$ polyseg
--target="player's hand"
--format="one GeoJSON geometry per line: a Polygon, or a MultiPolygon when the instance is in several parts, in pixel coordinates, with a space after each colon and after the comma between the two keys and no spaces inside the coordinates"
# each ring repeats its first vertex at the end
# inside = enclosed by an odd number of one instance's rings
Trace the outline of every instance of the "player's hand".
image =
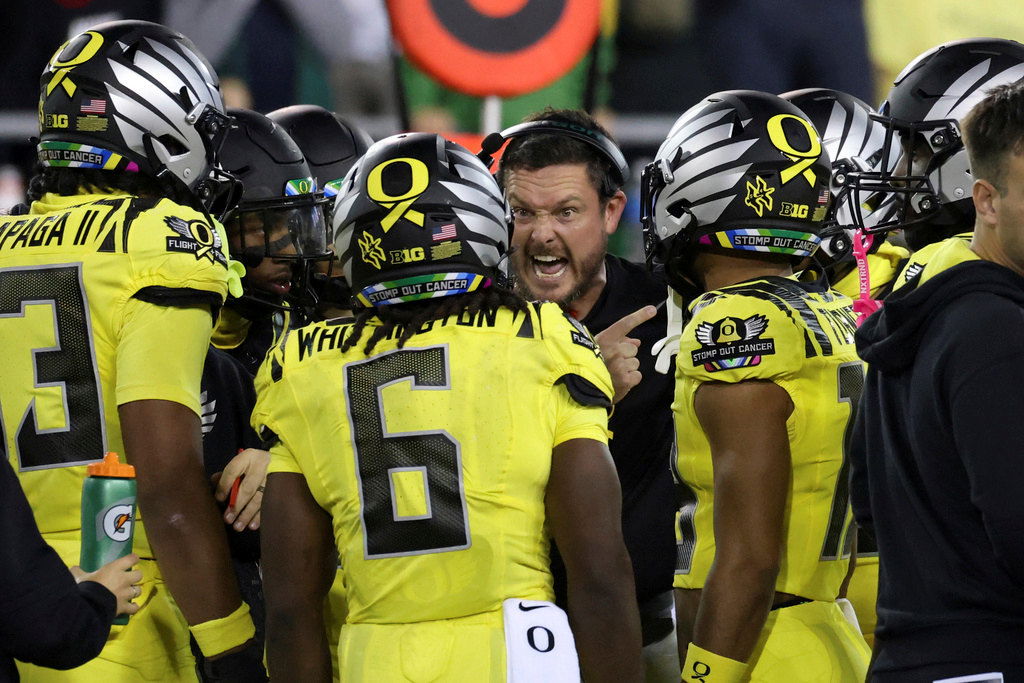
{"type": "Polygon", "coordinates": [[[141,596],[142,588],[136,585],[142,580],[142,571],[130,569],[140,560],[138,556],[132,553],[104,565],[94,572],[85,572],[80,566],[73,566],[69,568],[77,583],[93,581],[102,585],[114,594],[117,603],[116,614],[120,616],[125,614],[130,615],[135,614],[141,607],[131,601],[141,596]]]}
{"type": "Polygon", "coordinates": [[[612,379],[615,394],[612,402],[617,403],[635,386],[641,381],[642,375],[639,370],[639,360],[636,355],[640,344],[639,340],[628,336],[631,331],[639,325],[655,317],[658,309],[651,304],[625,316],[595,336],[603,357],[612,379]]]}
{"type": "Polygon", "coordinates": [[[248,527],[254,530],[260,527],[260,512],[270,455],[267,451],[250,448],[242,451],[229,462],[222,472],[214,474],[212,478],[216,485],[215,496],[218,501],[222,502],[228,499],[233,484],[238,477],[242,477],[237,496],[233,505],[229,505],[224,514],[225,523],[232,524],[235,531],[241,531],[248,527]]]}

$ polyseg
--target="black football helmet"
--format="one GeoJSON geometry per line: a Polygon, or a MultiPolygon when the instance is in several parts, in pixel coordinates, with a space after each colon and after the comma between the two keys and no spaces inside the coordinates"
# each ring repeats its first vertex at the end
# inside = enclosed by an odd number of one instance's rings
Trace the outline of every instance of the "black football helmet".
{"type": "MultiPolygon", "coordinates": [[[[331,258],[326,243],[326,228],[321,195],[299,148],[283,129],[266,116],[250,110],[228,109],[233,125],[222,148],[221,159],[225,171],[241,181],[243,190],[239,201],[233,206],[215,207],[223,211],[226,231],[234,243],[231,256],[249,268],[256,268],[265,258],[292,262],[292,278],[287,298],[290,307],[315,305],[309,282],[313,262],[331,258]]],[[[243,279],[246,295],[272,307],[280,303],[265,293],[257,292],[243,279]]]]}
{"type": "Polygon", "coordinates": [[[915,249],[924,244],[914,244],[915,224],[953,233],[973,228],[974,209],[971,197],[973,181],[961,136],[960,123],[969,111],[995,86],[1015,82],[1024,76],[1024,46],[1016,41],[992,38],[976,38],[949,42],[938,46],[917,57],[898,75],[876,118],[887,126],[888,135],[899,144],[883,143],[883,151],[892,154],[902,152],[899,159],[885,158],[874,170],[855,170],[845,175],[844,182],[851,190],[856,225],[868,232],[879,232],[908,226],[907,241],[915,249]],[[870,207],[869,197],[880,191],[896,199],[896,209],[891,217],[873,224],[862,209],[870,207]]]}
{"type": "MultiPolygon", "coordinates": [[[[851,206],[852,194],[841,183],[850,171],[876,171],[884,158],[895,160],[896,154],[885,152],[882,147],[886,142],[894,146],[896,142],[886,135],[886,127],[874,117],[876,113],[869,105],[854,96],[835,90],[820,88],[810,88],[783,93],[780,97],[797,105],[820,133],[822,144],[832,163],[832,178],[830,186],[833,199],[826,226],[820,234],[822,240],[815,258],[827,271],[840,263],[853,263],[851,245],[857,219],[851,206]]],[[[891,218],[895,211],[895,199],[890,195],[879,193],[866,199],[865,205],[857,209],[859,217],[867,225],[871,226],[891,218]]],[[[876,250],[885,240],[883,235],[873,240],[872,250],[876,250]]]]}
{"type": "MultiPolygon", "coordinates": [[[[267,116],[287,131],[302,151],[313,175],[324,192],[324,210],[327,224],[331,226],[334,202],[346,174],[372,143],[370,136],[357,126],[321,106],[304,104],[285,107],[272,112],[267,116]]],[[[352,295],[350,287],[331,262],[324,265],[323,272],[313,272],[311,283],[316,295],[324,305],[345,309],[350,308],[352,295]]]]}
{"type": "Polygon", "coordinates": [[[507,260],[512,224],[509,208],[497,184],[484,165],[466,149],[433,133],[411,133],[392,136],[373,144],[346,176],[334,209],[334,242],[345,276],[362,306],[398,304],[473,291],[507,279],[507,260]]]}
{"type": "Polygon", "coordinates": [[[664,266],[668,283],[682,293],[692,289],[685,277],[695,248],[709,247],[806,257],[815,251],[829,208],[830,160],[813,125],[797,107],[776,96],[761,92],[737,90],[712,94],[679,117],[641,178],[641,215],[648,261],[653,267],[664,266]]]}
{"type": "Polygon", "coordinates": [[[328,110],[316,105],[293,105],[271,112],[268,116],[284,129],[301,149],[312,172],[328,201],[333,201],[348,171],[366,151],[373,141],[365,131],[328,110]]]}
{"type": "Polygon", "coordinates": [[[55,52],[42,74],[40,84],[38,158],[44,167],[69,167],[140,172],[163,181],[193,197],[195,208],[203,209],[219,191],[217,179],[210,175],[218,166],[217,154],[229,126],[220,93],[217,74],[198,50],[186,37],[161,25],[143,21],[127,20],[99,24],[71,38],[55,52]]]}

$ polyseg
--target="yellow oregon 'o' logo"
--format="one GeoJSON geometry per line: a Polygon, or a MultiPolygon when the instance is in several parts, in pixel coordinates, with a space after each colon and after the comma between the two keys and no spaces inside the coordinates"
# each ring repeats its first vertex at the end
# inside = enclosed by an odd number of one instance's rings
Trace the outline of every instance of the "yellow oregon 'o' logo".
{"type": "Polygon", "coordinates": [[[49,67],[55,72],[45,90],[48,96],[58,85],[62,85],[68,96],[73,96],[77,86],[67,77],[71,69],[88,61],[97,54],[104,42],[103,36],[96,31],[88,31],[83,34],[89,37],[88,42],[80,49],[76,55],[65,60],[61,60],[61,56],[67,48],[70,41],[64,43],[55,53],[49,63],[49,67]]]}
{"type": "Polygon", "coordinates": [[[817,133],[809,121],[797,115],[785,113],[773,116],[767,123],[767,130],[771,143],[795,164],[783,170],[780,177],[781,183],[786,184],[798,174],[802,174],[812,188],[816,181],[816,174],[809,168],[820,157],[822,149],[817,133]],[[807,150],[797,150],[788,138],[782,124],[787,119],[791,119],[800,123],[806,130],[810,146],[807,150]]]}
{"type": "Polygon", "coordinates": [[[98,52],[104,41],[103,36],[97,32],[93,31],[86,31],[83,35],[89,36],[89,40],[85,45],[75,56],[65,60],[60,59],[70,40],[60,47],[50,61],[50,66],[54,68],[72,67],[85,63],[94,56],[98,52]]]}
{"type": "Polygon", "coordinates": [[[419,159],[403,157],[388,160],[374,167],[369,173],[367,179],[367,193],[372,200],[391,210],[381,222],[382,227],[385,233],[403,216],[412,222],[422,227],[424,222],[423,214],[408,207],[428,188],[430,180],[428,167],[419,159]],[[384,169],[395,163],[405,163],[409,169],[409,188],[402,193],[394,195],[388,194],[383,187],[382,177],[384,169]]]}

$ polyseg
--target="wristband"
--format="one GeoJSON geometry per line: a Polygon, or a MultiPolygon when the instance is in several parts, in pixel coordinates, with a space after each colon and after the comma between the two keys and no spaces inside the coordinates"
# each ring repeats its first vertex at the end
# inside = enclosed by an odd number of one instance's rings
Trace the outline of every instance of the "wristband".
{"type": "Polygon", "coordinates": [[[212,657],[243,644],[255,636],[255,628],[251,619],[248,605],[243,601],[238,609],[226,617],[211,620],[189,627],[204,657],[212,657]]]}
{"type": "Polygon", "coordinates": [[[746,663],[731,659],[706,650],[691,642],[688,647],[685,662],[682,669],[681,680],[685,682],[716,683],[737,683],[744,679],[748,668],[746,663]]]}

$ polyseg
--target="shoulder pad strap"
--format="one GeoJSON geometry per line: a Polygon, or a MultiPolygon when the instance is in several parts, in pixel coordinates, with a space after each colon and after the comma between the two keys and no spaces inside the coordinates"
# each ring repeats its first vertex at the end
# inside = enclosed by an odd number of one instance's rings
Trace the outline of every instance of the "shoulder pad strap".
{"type": "Polygon", "coordinates": [[[212,315],[216,320],[222,301],[221,296],[213,292],[190,288],[174,288],[154,285],[145,287],[134,293],[133,297],[145,302],[162,306],[171,306],[184,307],[200,305],[209,307],[212,315]]]}
{"type": "Polygon", "coordinates": [[[590,381],[579,375],[570,373],[559,378],[556,383],[561,383],[565,385],[571,397],[578,403],[584,406],[597,406],[611,408],[612,404],[609,397],[590,381]]]}

